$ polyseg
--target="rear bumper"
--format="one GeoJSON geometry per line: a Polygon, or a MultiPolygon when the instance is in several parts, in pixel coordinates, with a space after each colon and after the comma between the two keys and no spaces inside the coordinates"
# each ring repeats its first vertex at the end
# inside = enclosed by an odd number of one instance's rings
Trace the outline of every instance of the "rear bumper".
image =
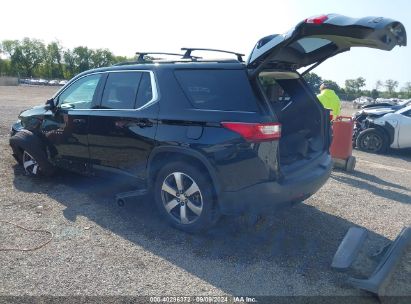
{"type": "Polygon", "coordinates": [[[332,169],[332,162],[329,153],[324,153],[302,168],[291,171],[286,176],[281,182],[275,181],[256,184],[238,191],[226,191],[221,193],[219,199],[219,205],[220,209],[223,214],[238,214],[245,213],[266,212],[275,211],[279,207],[287,203],[303,201],[312,195],[321,188],[328,179],[332,169]]]}

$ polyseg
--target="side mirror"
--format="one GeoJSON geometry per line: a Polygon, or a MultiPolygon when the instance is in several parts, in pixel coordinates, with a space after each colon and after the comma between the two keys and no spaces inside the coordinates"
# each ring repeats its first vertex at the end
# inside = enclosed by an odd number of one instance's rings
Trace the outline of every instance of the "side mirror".
{"type": "Polygon", "coordinates": [[[55,110],[56,106],[54,102],[54,100],[55,99],[51,98],[47,100],[46,103],[46,109],[53,111],[55,110]]]}

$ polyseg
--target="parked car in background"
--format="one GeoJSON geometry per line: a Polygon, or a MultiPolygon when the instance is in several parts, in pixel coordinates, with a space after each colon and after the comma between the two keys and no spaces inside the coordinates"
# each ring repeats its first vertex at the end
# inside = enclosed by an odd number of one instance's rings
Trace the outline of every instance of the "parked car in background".
{"type": "Polygon", "coordinates": [[[23,111],[11,129],[10,144],[15,158],[29,175],[52,174],[56,167],[90,175],[101,170],[129,177],[153,195],[160,214],[172,225],[186,231],[199,231],[212,226],[221,214],[231,215],[245,213],[271,212],[279,205],[300,202],[314,194],[327,180],[331,172],[332,165],[329,149],[331,138],[329,115],[297,70],[314,65],[353,47],[370,47],[389,51],[397,45],[406,45],[406,33],[402,24],[391,19],[368,17],[357,19],[332,14],[306,18],[285,34],[267,36],[257,42],[246,63],[242,59],[243,54],[233,53],[237,60],[199,59],[190,54],[201,49],[185,49],[181,59],[172,61],[141,61],[87,71],[74,77],[44,105],[23,111]]]}
{"type": "Polygon", "coordinates": [[[69,82],[66,80],[62,80],[57,84],[62,85],[63,85],[63,86],[69,82]]]}
{"type": "Polygon", "coordinates": [[[370,97],[364,96],[362,96],[353,100],[353,108],[359,109],[360,108],[364,106],[371,105],[369,104],[374,104],[374,99],[370,97]]]}
{"type": "Polygon", "coordinates": [[[396,149],[403,148],[411,148],[411,101],[404,102],[405,103],[388,107],[377,107],[365,109],[355,113],[353,117],[355,124],[353,140],[354,144],[358,149],[369,152],[380,153],[385,153],[389,147],[396,149]]]}
{"type": "Polygon", "coordinates": [[[48,85],[59,85],[59,81],[57,80],[50,80],[48,83],[48,85]]]}
{"type": "Polygon", "coordinates": [[[361,107],[362,109],[379,108],[391,108],[393,107],[399,109],[403,106],[407,104],[411,101],[411,99],[403,99],[391,98],[389,99],[377,98],[375,103],[366,105],[361,107]]]}

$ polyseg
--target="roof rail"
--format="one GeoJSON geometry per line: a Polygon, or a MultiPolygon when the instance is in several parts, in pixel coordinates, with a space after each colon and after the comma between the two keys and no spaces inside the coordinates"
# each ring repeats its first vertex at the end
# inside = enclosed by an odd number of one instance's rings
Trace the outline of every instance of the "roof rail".
{"type": "Polygon", "coordinates": [[[199,48],[181,48],[181,50],[185,51],[185,53],[182,58],[184,59],[193,58],[191,54],[192,51],[207,51],[220,52],[224,53],[233,54],[237,56],[237,60],[240,62],[244,62],[243,58],[244,54],[239,53],[230,51],[221,50],[217,49],[199,48]]]}
{"type": "MultiPolygon", "coordinates": [[[[165,55],[178,56],[182,58],[184,58],[185,54],[172,53],[166,52],[136,52],[136,55],[138,55],[137,62],[142,63],[146,62],[146,60],[144,58],[145,56],[150,55],[165,55]]],[[[186,58],[193,59],[201,59],[201,57],[195,56],[190,56],[186,58]]]]}
{"type": "Polygon", "coordinates": [[[128,65],[137,64],[141,62],[135,61],[124,61],[126,62],[122,62],[118,63],[112,65],[115,66],[121,66],[128,65]]]}
{"type": "Polygon", "coordinates": [[[162,52],[136,52],[137,57],[138,56],[136,61],[139,63],[143,63],[147,61],[147,60],[144,59],[144,57],[150,54],[151,55],[164,55],[179,56],[183,56],[183,54],[174,53],[162,52]]]}
{"type": "Polygon", "coordinates": [[[182,48],[181,50],[185,51],[185,54],[162,52],[136,52],[137,59],[132,61],[127,61],[114,64],[113,66],[120,66],[137,64],[150,63],[156,62],[159,63],[174,63],[192,61],[196,61],[199,59],[203,59],[202,57],[190,55],[192,51],[210,51],[226,53],[233,54],[237,56],[237,60],[234,59],[204,60],[204,62],[244,62],[242,57],[244,54],[234,52],[215,49],[199,48],[182,48]],[[144,57],[148,55],[165,55],[178,56],[182,58],[174,60],[169,60],[158,58],[154,58],[147,60],[144,57]]]}

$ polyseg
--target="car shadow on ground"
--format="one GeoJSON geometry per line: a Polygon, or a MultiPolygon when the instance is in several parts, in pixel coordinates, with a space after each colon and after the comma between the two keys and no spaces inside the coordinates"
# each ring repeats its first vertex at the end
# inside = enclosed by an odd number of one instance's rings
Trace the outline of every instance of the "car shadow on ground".
{"type": "MultiPolygon", "coordinates": [[[[64,216],[73,223],[79,215],[86,217],[101,227],[155,254],[229,294],[251,294],[258,295],[265,294],[271,282],[263,279],[273,276],[271,267],[282,269],[299,277],[308,284],[326,280],[330,285],[348,289],[344,282],[347,276],[333,271],[330,267],[332,258],[342,239],[349,228],[356,225],[342,218],[328,214],[306,204],[299,204],[291,208],[282,209],[275,215],[254,219],[243,217],[223,217],[214,228],[205,233],[196,235],[184,233],[170,227],[160,219],[151,198],[145,197],[128,202],[124,207],[117,206],[114,200],[114,193],[129,188],[128,181],[112,178],[84,177],[64,172],[51,179],[31,178],[23,175],[22,170],[15,166],[14,186],[21,191],[43,193],[65,206],[64,216]],[[246,275],[251,265],[254,276],[247,278],[246,288],[237,281],[246,275]],[[233,276],[229,280],[221,278],[230,268],[233,276]],[[265,267],[253,267],[258,264],[265,267]]],[[[390,241],[383,236],[370,232],[369,237],[373,244],[366,254],[373,252],[390,241]]],[[[368,274],[375,264],[358,271],[362,275],[368,274]]],[[[281,283],[292,292],[294,281],[281,283]]],[[[349,290],[351,294],[368,295],[367,293],[349,290]]]]}
{"type": "Polygon", "coordinates": [[[405,204],[411,204],[411,198],[409,195],[397,191],[379,187],[373,184],[373,183],[384,186],[395,188],[401,190],[409,190],[409,189],[400,185],[395,184],[386,181],[378,177],[359,171],[355,171],[350,174],[338,175],[332,173],[331,178],[339,182],[347,184],[357,188],[369,191],[375,195],[378,196],[405,204]]]}
{"type": "Polygon", "coordinates": [[[405,148],[403,149],[389,149],[388,153],[387,151],[387,156],[400,159],[407,161],[411,161],[411,148],[405,148]]]}

